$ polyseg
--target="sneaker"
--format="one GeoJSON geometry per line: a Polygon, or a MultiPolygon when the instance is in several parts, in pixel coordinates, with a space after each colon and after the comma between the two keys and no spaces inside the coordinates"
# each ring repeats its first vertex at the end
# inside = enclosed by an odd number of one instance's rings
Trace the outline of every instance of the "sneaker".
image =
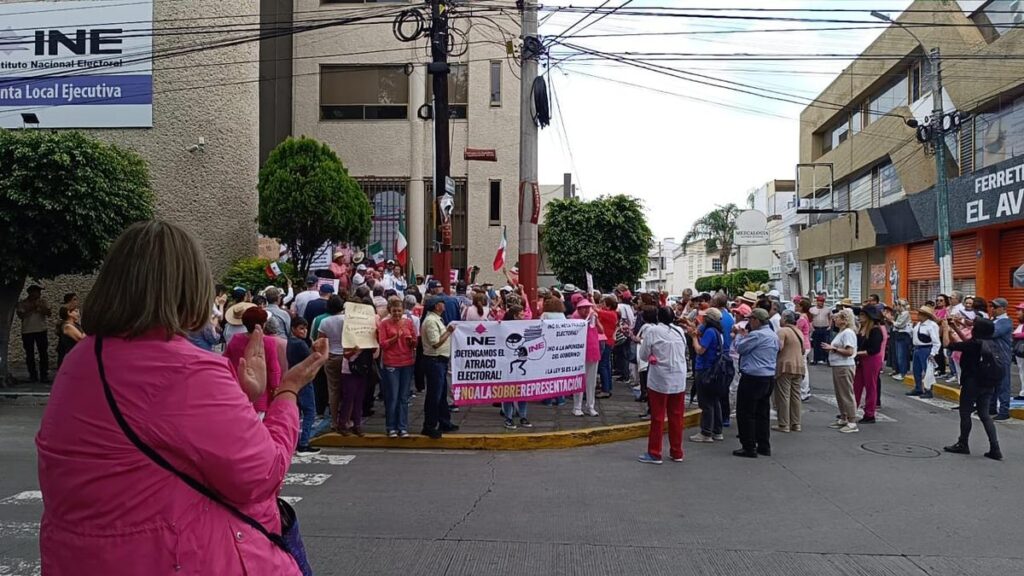
{"type": "Polygon", "coordinates": [[[997,461],[1002,461],[1003,457],[1000,450],[996,449],[997,450],[991,450],[985,453],[984,456],[997,461]]]}
{"type": "Polygon", "coordinates": [[[852,423],[848,423],[838,431],[842,433],[855,433],[860,431],[856,424],[852,423]]]}
{"type": "Polygon", "coordinates": [[[795,425],[791,426],[791,431],[794,432],[800,432],[803,430],[802,429],[801,425],[795,425]]]}
{"type": "Polygon", "coordinates": [[[778,432],[785,433],[789,433],[790,431],[789,427],[784,427],[777,425],[771,427],[772,430],[778,432]]]}
{"type": "Polygon", "coordinates": [[[759,454],[755,451],[747,451],[742,449],[738,449],[733,451],[733,455],[738,457],[753,458],[757,458],[759,454]]]}
{"type": "Polygon", "coordinates": [[[841,429],[847,426],[848,424],[846,420],[838,419],[833,423],[828,426],[829,428],[834,429],[841,429]]]}
{"type": "Polygon", "coordinates": [[[403,439],[405,439],[410,438],[410,434],[407,430],[403,430],[399,432],[399,437],[403,439]]]}
{"type": "Polygon", "coordinates": [[[517,426],[514,421],[510,418],[506,418],[504,422],[504,427],[507,429],[513,430],[517,429],[517,426]]]}
{"type": "Polygon", "coordinates": [[[296,454],[301,456],[306,455],[312,455],[319,454],[322,449],[310,446],[301,446],[296,449],[296,454]]]}
{"type": "Polygon", "coordinates": [[[664,462],[660,459],[653,458],[649,453],[645,453],[639,457],[638,461],[642,463],[660,465],[664,462]]]}
{"type": "Polygon", "coordinates": [[[449,411],[452,413],[456,413],[460,412],[460,407],[454,405],[450,405],[449,407],[449,411]]]}
{"type": "Polygon", "coordinates": [[[876,423],[876,418],[874,417],[862,417],[858,422],[858,423],[862,423],[871,424],[876,423]]]}
{"type": "Polygon", "coordinates": [[[905,375],[894,374],[893,376],[892,374],[892,378],[897,381],[901,381],[905,380],[905,375]]]}
{"type": "Polygon", "coordinates": [[[387,437],[390,438],[398,438],[398,432],[394,430],[392,430],[387,432],[387,437]]]}
{"type": "Polygon", "coordinates": [[[933,393],[930,391],[925,391],[919,395],[920,398],[925,399],[930,399],[934,398],[933,393]]]}
{"type": "Polygon", "coordinates": [[[684,460],[685,459],[681,457],[679,458],[671,457],[671,460],[674,462],[683,462],[684,460]]]}
{"type": "Polygon", "coordinates": [[[591,417],[595,417],[599,416],[599,413],[595,410],[591,409],[587,411],[587,415],[591,417]]]}
{"type": "Polygon", "coordinates": [[[801,397],[801,402],[808,402],[812,397],[811,393],[807,395],[801,397]]]}
{"type": "Polygon", "coordinates": [[[595,398],[600,399],[606,399],[610,398],[613,394],[606,392],[600,392],[595,395],[595,398]]]}
{"type": "Polygon", "coordinates": [[[944,447],[943,450],[950,453],[970,455],[970,450],[968,445],[958,442],[953,445],[944,447]]]}
{"type": "Polygon", "coordinates": [[[714,435],[713,436],[713,440],[716,441],[724,441],[724,435],[722,434],[716,434],[714,435]]]}
{"type": "Polygon", "coordinates": [[[958,381],[958,377],[955,375],[950,375],[945,381],[948,383],[953,383],[958,381]]]}
{"type": "Polygon", "coordinates": [[[421,431],[422,435],[428,437],[432,439],[438,439],[442,438],[442,432],[438,429],[425,429],[421,431]]]}
{"type": "Polygon", "coordinates": [[[993,420],[998,421],[1005,421],[1010,419],[1010,416],[1007,414],[999,414],[1001,415],[996,415],[993,419],[993,420]]]}
{"type": "Polygon", "coordinates": [[[644,412],[638,416],[639,418],[644,420],[648,420],[651,418],[649,410],[644,412]]]}
{"type": "Polygon", "coordinates": [[[573,412],[573,416],[578,417],[582,417],[584,414],[582,410],[574,410],[573,412]]]}
{"type": "Polygon", "coordinates": [[[689,438],[691,442],[702,443],[713,443],[714,439],[701,433],[697,433],[689,438]]]}
{"type": "Polygon", "coordinates": [[[905,393],[906,396],[920,396],[924,393],[923,392],[919,390],[912,390],[905,393]]]}
{"type": "Polygon", "coordinates": [[[520,418],[520,420],[519,425],[524,428],[533,428],[533,425],[528,419],[524,418],[520,418]]]}

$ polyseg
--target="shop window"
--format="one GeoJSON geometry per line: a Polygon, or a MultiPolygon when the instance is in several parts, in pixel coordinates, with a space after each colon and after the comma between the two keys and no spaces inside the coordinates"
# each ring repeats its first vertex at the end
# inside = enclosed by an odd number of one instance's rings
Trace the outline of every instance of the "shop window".
{"type": "Polygon", "coordinates": [[[974,169],[978,170],[1020,155],[1024,153],[1024,95],[1011,99],[1003,100],[995,107],[986,112],[976,115],[974,119],[974,169]]]}
{"type": "MultiPolygon", "coordinates": [[[[448,76],[449,110],[451,119],[466,119],[468,112],[469,78],[469,68],[467,64],[454,64],[450,65],[450,71],[448,76]]],[[[426,94],[428,103],[433,102],[433,77],[428,74],[426,94]]]]}
{"type": "Polygon", "coordinates": [[[831,300],[836,300],[840,299],[846,295],[846,264],[844,258],[831,258],[826,260],[824,271],[824,289],[831,300]]]}
{"type": "Polygon", "coordinates": [[[326,65],[320,67],[320,111],[322,120],[360,120],[403,119],[407,118],[408,90],[408,77],[401,66],[326,65]]]}
{"type": "Polygon", "coordinates": [[[926,301],[934,301],[935,297],[940,293],[940,283],[938,279],[930,279],[926,280],[911,280],[909,283],[909,295],[908,299],[913,310],[915,310],[925,305],[926,301]]]}

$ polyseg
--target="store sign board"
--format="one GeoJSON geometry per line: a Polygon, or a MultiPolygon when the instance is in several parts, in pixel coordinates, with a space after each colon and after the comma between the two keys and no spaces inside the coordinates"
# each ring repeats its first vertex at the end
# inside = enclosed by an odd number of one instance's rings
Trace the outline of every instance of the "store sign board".
{"type": "Polygon", "coordinates": [[[0,3],[0,128],[116,128],[152,126],[152,64],[153,12],[152,1],[94,0],[96,1],[16,2],[0,3]],[[22,115],[34,114],[38,120],[37,124],[22,115]]]}
{"type": "Polygon", "coordinates": [[[949,189],[950,227],[953,231],[1018,220],[1024,217],[1024,158],[1018,157],[975,172],[969,175],[952,181],[949,189]]]}
{"type": "Polygon", "coordinates": [[[765,214],[758,210],[746,210],[737,216],[735,222],[734,245],[739,246],[750,246],[765,245],[769,244],[769,233],[767,229],[767,218],[765,214]]]}

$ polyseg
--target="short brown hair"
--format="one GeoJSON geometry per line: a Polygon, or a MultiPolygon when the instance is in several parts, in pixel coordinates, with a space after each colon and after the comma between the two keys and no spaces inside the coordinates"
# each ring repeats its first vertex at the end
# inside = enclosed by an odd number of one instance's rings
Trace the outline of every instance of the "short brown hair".
{"type": "Polygon", "coordinates": [[[85,303],[82,324],[87,335],[134,338],[154,329],[164,329],[167,338],[202,328],[210,319],[214,294],[214,283],[206,256],[195,237],[179,225],[156,220],[135,223],[124,231],[111,247],[85,303]]]}
{"type": "Polygon", "coordinates": [[[560,298],[550,297],[545,299],[543,307],[543,312],[548,313],[565,313],[565,307],[563,302],[560,298]]]}

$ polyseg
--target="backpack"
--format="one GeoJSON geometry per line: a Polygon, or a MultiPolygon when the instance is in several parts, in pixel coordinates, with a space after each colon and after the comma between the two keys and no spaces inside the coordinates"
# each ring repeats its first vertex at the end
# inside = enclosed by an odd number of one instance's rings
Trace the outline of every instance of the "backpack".
{"type": "Polygon", "coordinates": [[[1005,360],[1003,357],[1003,353],[996,341],[989,339],[983,339],[978,341],[980,342],[980,351],[978,371],[978,384],[987,387],[992,387],[1001,382],[1005,375],[1005,360]]]}
{"type": "Polygon", "coordinates": [[[349,361],[350,372],[354,375],[366,377],[371,375],[373,367],[373,350],[363,350],[349,361]]]}
{"type": "Polygon", "coordinates": [[[708,378],[712,388],[719,394],[727,394],[730,386],[735,376],[735,367],[731,357],[724,348],[724,338],[720,331],[718,331],[719,343],[718,357],[709,371],[708,378]]]}

